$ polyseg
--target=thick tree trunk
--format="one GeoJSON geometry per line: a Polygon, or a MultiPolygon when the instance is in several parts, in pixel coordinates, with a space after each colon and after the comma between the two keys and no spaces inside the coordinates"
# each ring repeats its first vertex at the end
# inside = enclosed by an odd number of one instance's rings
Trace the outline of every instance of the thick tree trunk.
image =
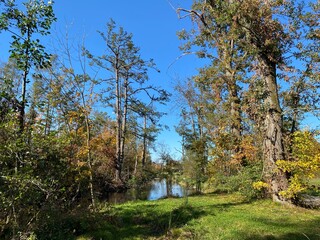
{"type": "Polygon", "coordinates": [[[231,120],[231,131],[233,138],[233,144],[234,148],[233,150],[234,154],[238,154],[241,150],[239,145],[241,140],[241,115],[240,100],[238,95],[237,86],[235,80],[230,84],[233,84],[229,87],[231,102],[231,108],[230,112],[231,120]]]}
{"type": "Polygon", "coordinates": [[[233,57],[233,53],[235,46],[235,42],[232,38],[224,49],[223,52],[225,75],[227,83],[229,93],[229,97],[231,104],[230,103],[231,109],[230,107],[231,126],[232,142],[233,146],[232,153],[233,155],[237,155],[240,151],[241,131],[241,114],[240,99],[238,95],[238,90],[236,77],[237,68],[232,65],[233,57]]]}
{"type": "Polygon", "coordinates": [[[284,160],[283,132],[282,125],[282,112],[279,101],[277,84],[276,77],[276,63],[269,61],[267,57],[260,57],[259,62],[261,73],[264,80],[266,96],[265,103],[266,112],[265,121],[264,151],[264,175],[265,179],[270,186],[269,193],[272,197],[274,201],[278,201],[283,202],[288,200],[283,198],[279,193],[288,188],[288,181],[285,172],[278,169],[276,164],[278,160],[284,160]]]}

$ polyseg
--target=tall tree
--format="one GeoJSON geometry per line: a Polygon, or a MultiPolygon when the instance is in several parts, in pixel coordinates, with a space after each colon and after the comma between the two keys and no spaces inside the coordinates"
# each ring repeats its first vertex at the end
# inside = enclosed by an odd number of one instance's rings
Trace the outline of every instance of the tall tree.
{"type": "Polygon", "coordinates": [[[99,32],[106,44],[107,54],[100,57],[93,57],[88,51],[87,53],[94,63],[108,72],[111,76],[101,81],[107,84],[105,91],[108,95],[104,97],[104,101],[114,108],[116,119],[116,172],[115,177],[116,181],[121,181],[122,177],[121,174],[125,157],[125,147],[129,112],[139,114],[139,107],[143,103],[142,96],[156,102],[164,103],[168,98],[167,92],[162,89],[159,89],[151,85],[147,85],[148,79],[148,69],[152,68],[156,69],[152,59],[146,61],[141,58],[140,53],[140,49],[133,44],[132,34],[127,33],[122,27],[117,28],[115,23],[112,19],[107,25],[107,33],[99,32]],[[111,101],[115,98],[115,102],[111,101]]]}
{"type": "Polygon", "coordinates": [[[5,6],[4,12],[1,18],[3,24],[2,28],[12,33],[12,40],[10,52],[11,53],[10,57],[16,61],[18,69],[22,71],[21,96],[19,111],[19,127],[21,134],[24,130],[25,116],[25,110],[27,102],[27,85],[30,80],[29,75],[32,67],[40,68],[48,66],[49,62],[50,56],[45,50],[45,48],[36,37],[38,35],[48,35],[51,25],[56,19],[53,10],[51,1],[47,4],[43,0],[31,1],[31,0],[22,4],[25,9],[21,9],[20,6],[13,1],[8,2],[5,6]]]}
{"type": "Polygon", "coordinates": [[[243,40],[243,36],[238,34],[238,29],[233,19],[237,7],[232,6],[233,1],[214,1],[214,3],[209,1],[194,1],[191,11],[181,8],[177,10],[180,18],[191,16],[192,21],[196,23],[199,28],[188,33],[184,31],[180,32],[180,37],[188,42],[181,48],[186,52],[190,52],[192,46],[200,58],[206,58],[210,60],[210,64],[201,69],[198,76],[193,79],[198,83],[198,87],[202,87],[205,92],[212,92],[211,100],[214,106],[222,104],[227,112],[228,116],[226,125],[228,125],[229,132],[233,155],[239,154],[240,150],[239,145],[241,138],[242,125],[241,112],[240,85],[244,79],[244,72],[248,65],[248,54],[239,46],[243,40]]]}
{"type": "Polygon", "coordinates": [[[75,113],[78,119],[83,119],[84,129],[85,134],[84,139],[84,150],[82,151],[86,157],[86,163],[89,171],[89,187],[92,207],[95,209],[95,198],[93,182],[93,162],[91,142],[93,137],[91,116],[93,111],[93,106],[96,99],[96,95],[94,92],[97,82],[95,80],[96,73],[89,67],[89,61],[85,52],[85,46],[84,39],[77,45],[73,45],[69,43],[68,32],[67,32],[64,40],[59,39],[59,49],[56,51],[61,51],[62,55],[59,59],[60,67],[63,73],[63,77],[69,85],[76,97],[73,100],[75,101],[74,106],[76,109],[75,113]]]}
{"type": "Polygon", "coordinates": [[[184,175],[195,184],[197,192],[201,192],[201,186],[206,178],[206,168],[208,161],[208,129],[204,117],[206,113],[207,101],[205,94],[197,89],[194,81],[190,79],[183,85],[181,84],[175,87],[180,96],[179,101],[182,106],[182,119],[176,130],[183,139],[183,154],[182,158],[184,169],[184,175]]]}
{"type": "MultiPolygon", "coordinates": [[[[284,70],[288,61],[286,61],[294,42],[294,34],[299,37],[298,31],[304,31],[306,26],[297,25],[297,21],[290,21],[297,16],[302,19],[302,4],[297,4],[293,1],[269,1],[255,0],[242,2],[229,0],[230,1],[195,1],[191,10],[179,9],[180,12],[184,12],[198,23],[200,31],[214,39],[219,39],[211,36],[222,37],[220,41],[212,41],[213,47],[217,50],[213,54],[215,58],[226,60],[231,58],[233,61],[226,61],[224,68],[225,77],[230,80],[232,73],[230,66],[239,66],[238,70],[243,71],[248,66],[246,60],[251,59],[250,68],[252,72],[246,72],[248,76],[261,80],[256,83],[262,84],[263,93],[260,103],[263,103],[264,123],[264,138],[263,142],[264,162],[264,176],[270,187],[269,192],[275,201],[287,201],[281,194],[288,186],[288,182],[286,174],[284,171],[277,169],[277,161],[283,159],[285,150],[283,143],[284,136],[282,119],[283,113],[280,104],[278,84],[278,69],[284,70]],[[241,55],[247,56],[243,61],[246,65],[241,64],[241,55]]],[[[205,43],[205,38],[198,38],[193,44],[207,48],[211,46],[205,43]]],[[[239,103],[240,98],[234,98],[235,92],[229,87],[230,96],[237,101],[232,104],[239,103]]],[[[317,34],[314,29],[308,32],[315,38],[309,42],[316,40],[317,34]]],[[[235,108],[230,105],[231,112],[235,113],[235,108]]],[[[314,17],[311,24],[315,25],[314,17]]],[[[311,16],[309,13],[303,16],[311,16]]],[[[239,77],[235,79],[239,82],[239,77]]],[[[234,84],[228,86],[237,86],[234,84]]],[[[217,71],[213,74],[217,75],[217,71]]]]}

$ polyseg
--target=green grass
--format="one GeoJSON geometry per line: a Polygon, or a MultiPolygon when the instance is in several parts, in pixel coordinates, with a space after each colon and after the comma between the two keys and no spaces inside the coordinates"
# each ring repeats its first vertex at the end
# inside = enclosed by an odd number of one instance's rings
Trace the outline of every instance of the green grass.
{"type": "Polygon", "coordinates": [[[316,178],[314,178],[310,180],[310,185],[314,185],[318,187],[320,187],[320,177],[316,178]]]}
{"type": "Polygon", "coordinates": [[[105,207],[102,211],[90,219],[86,218],[82,219],[83,225],[82,233],[76,239],[80,240],[97,239],[208,239],[212,240],[217,239],[265,240],[269,239],[294,240],[308,239],[313,240],[320,239],[320,211],[280,205],[269,200],[260,200],[249,203],[242,200],[240,196],[234,194],[222,195],[209,194],[208,195],[189,197],[187,206],[184,199],[166,199],[155,201],[149,201],[131,202],[124,204],[105,207]]]}

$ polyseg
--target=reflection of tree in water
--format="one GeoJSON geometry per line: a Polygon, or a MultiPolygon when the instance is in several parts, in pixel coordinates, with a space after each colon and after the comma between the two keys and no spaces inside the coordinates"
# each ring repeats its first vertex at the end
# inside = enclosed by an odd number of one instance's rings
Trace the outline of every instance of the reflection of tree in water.
{"type": "Polygon", "coordinates": [[[166,196],[168,197],[171,197],[173,195],[172,192],[172,178],[173,177],[169,176],[168,177],[166,180],[166,191],[167,189],[166,194],[167,192],[166,196]]]}
{"type": "Polygon", "coordinates": [[[184,191],[183,187],[176,183],[173,183],[173,179],[163,179],[154,181],[150,184],[135,188],[130,189],[124,192],[119,192],[109,193],[107,197],[107,201],[112,204],[118,204],[123,203],[128,201],[141,200],[156,200],[165,197],[170,197],[175,196],[180,197],[184,196],[185,191],[184,191]]]}
{"type": "Polygon", "coordinates": [[[180,197],[184,196],[184,190],[182,186],[176,183],[174,183],[172,179],[163,179],[160,181],[154,181],[152,185],[152,187],[149,193],[148,200],[156,200],[160,198],[174,196],[180,197]]]}

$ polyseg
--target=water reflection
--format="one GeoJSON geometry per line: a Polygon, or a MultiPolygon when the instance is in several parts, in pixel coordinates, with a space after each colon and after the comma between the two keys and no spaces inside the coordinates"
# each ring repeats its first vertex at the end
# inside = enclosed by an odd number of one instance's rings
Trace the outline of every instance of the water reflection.
{"type": "Polygon", "coordinates": [[[135,200],[155,200],[169,196],[182,197],[184,196],[184,188],[180,185],[176,183],[171,183],[167,184],[167,182],[164,178],[163,180],[157,180],[153,181],[150,185],[139,189],[129,189],[129,190],[125,192],[113,193],[108,194],[107,201],[112,204],[117,204],[135,200]]]}
{"type": "Polygon", "coordinates": [[[160,181],[155,181],[152,183],[152,187],[148,195],[148,200],[156,200],[164,197],[171,196],[181,197],[184,195],[184,191],[183,187],[176,183],[172,184],[167,184],[167,181],[164,179],[160,181]]]}

